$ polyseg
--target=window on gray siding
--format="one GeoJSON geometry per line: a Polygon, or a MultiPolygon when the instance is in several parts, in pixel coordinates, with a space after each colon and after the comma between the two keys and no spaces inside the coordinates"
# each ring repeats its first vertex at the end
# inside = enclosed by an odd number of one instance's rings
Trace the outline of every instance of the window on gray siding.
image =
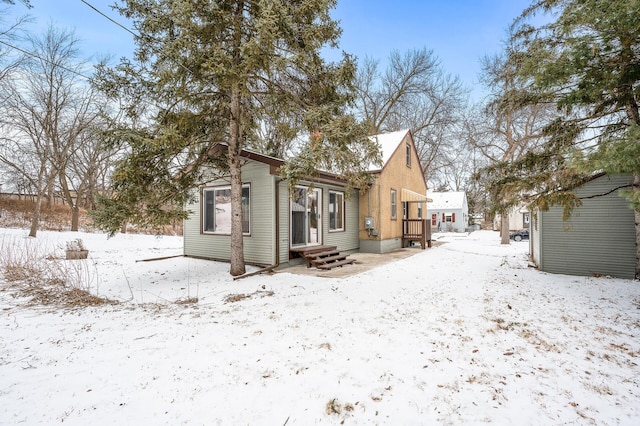
{"type": "MultiPolygon", "coordinates": [[[[231,234],[231,190],[229,186],[224,187],[206,188],[203,191],[203,231],[208,233],[227,234],[231,234]]],[[[250,185],[243,185],[242,190],[242,228],[244,234],[249,234],[250,230],[250,185]]]]}
{"type": "Polygon", "coordinates": [[[340,231],[344,230],[344,193],[341,192],[331,191],[329,193],[329,231],[340,231]]]}

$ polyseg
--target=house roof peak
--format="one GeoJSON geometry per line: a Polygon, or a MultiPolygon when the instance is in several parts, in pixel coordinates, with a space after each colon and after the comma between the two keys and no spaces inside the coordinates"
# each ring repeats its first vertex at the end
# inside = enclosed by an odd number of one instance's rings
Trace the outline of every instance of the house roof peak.
{"type": "Polygon", "coordinates": [[[381,170],[391,157],[402,141],[410,132],[409,128],[401,130],[370,136],[369,139],[376,141],[379,145],[382,156],[382,165],[371,164],[369,167],[369,171],[376,171],[381,170]]]}

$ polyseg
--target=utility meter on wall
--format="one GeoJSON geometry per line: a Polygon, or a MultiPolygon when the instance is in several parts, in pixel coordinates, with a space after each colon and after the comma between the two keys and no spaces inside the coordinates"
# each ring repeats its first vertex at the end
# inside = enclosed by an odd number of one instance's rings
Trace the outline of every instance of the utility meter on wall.
{"type": "Polygon", "coordinates": [[[374,221],[373,217],[365,217],[365,223],[364,221],[365,229],[369,230],[374,228],[374,221]]]}

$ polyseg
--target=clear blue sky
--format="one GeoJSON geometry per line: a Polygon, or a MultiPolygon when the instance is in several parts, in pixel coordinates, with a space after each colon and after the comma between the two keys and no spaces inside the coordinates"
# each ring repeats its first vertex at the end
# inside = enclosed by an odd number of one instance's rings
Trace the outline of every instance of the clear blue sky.
{"type": "MultiPolygon", "coordinates": [[[[392,50],[406,51],[425,47],[434,51],[446,72],[459,76],[468,87],[476,86],[479,69],[479,58],[485,54],[498,52],[509,24],[530,4],[530,0],[339,0],[337,9],[333,13],[333,17],[340,20],[343,31],[341,42],[342,49],[359,57],[369,56],[384,61],[392,50]]],[[[109,54],[116,57],[130,54],[134,49],[132,36],[94,11],[80,0],[31,0],[34,8],[29,11],[19,3],[8,8],[13,15],[29,13],[37,21],[29,27],[34,30],[44,29],[50,21],[57,25],[75,29],[77,37],[81,39],[84,57],[97,57],[109,54]]],[[[124,20],[108,7],[114,0],[86,0],[91,4],[114,19],[124,24],[124,20]]],[[[476,95],[481,91],[477,88],[473,91],[476,95]]]]}

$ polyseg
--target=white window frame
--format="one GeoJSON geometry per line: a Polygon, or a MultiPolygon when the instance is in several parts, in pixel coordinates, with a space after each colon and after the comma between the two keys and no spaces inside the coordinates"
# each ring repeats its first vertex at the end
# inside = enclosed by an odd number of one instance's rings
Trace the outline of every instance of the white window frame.
{"type": "Polygon", "coordinates": [[[329,190],[329,203],[328,207],[329,215],[329,232],[339,232],[345,230],[345,199],[344,192],[338,191],[329,190]],[[340,226],[335,226],[335,220],[334,223],[332,228],[332,216],[335,216],[336,220],[338,217],[338,213],[340,220],[340,226]],[[331,200],[332,195],[335,197],[333,204],[331,200]],[[334,211],[337,206],[338,210],[334,211]],[[335,198],[339,198],[338,202],[335,198]]]}
{"type": "MultiPolygon", "coordinates": [[[[221,231],[208,229],[207,221],[208,217],[207,212],[208,208],[213,208],[213,225],[215,226],[218,216],[216,204],[216,192],[229,191],[231,188],[229,184],[224,186],[216,186],[206,187],[202,189],[202,216],[201,220],[202,224],[202,234],[226,235],[230,235],[231,232],[230,227],[221,231]],[[207,202],[207,193],[213,193],[213,198],[211,206],[207,202]]],[[[251,188],[250,184],[243,184],[242,186],[243,198],[246,190],[248,198],[246,205],[247,210],[246,229],[243,229],[243,235],[250,235],[251,231],[251,188]]],[[[229,215],[230,220],[231,218],[230,206],[229,211],[224,213],[229,215]]],[[[243,222],[245,222],[244,214],[243,216],[243,222]]]]}

